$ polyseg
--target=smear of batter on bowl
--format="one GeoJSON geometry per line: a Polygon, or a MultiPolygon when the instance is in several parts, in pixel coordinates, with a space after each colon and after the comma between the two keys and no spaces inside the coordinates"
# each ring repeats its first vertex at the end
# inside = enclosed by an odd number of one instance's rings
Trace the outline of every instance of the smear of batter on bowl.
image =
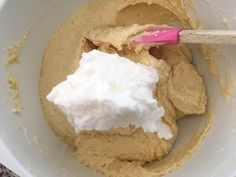
{"type": "Polygon", "coordinates": [[[7,78],[8,86],[8,91],[11,98],[11,101],[13,105],[13,107],[12,111],[17,114],[20,114],[23,109],[22,103],[21,100],[20,90],[19,89],[18,84],[14,76],[13,75],[9,73],[7,78]]]}
{"type": "Polygon", "coordinates": [[[234,81],[232,77],[232,75],[229,75],[225,78],[227,79],[221,79],[220,82],[221,93],[223,97],[227,100],[229,100],[232,96],[234,88],[234,81]]]}
{"type": "Polygon", "coordinates": [[[218,50],[214,47],[211,45],[200,44],[199,47],[199,48],[204,56],[204,58],[208,67],[208,69],[209,73],[213,75],[213,76],[220,77],[220,67],[217,61],[217,60],[221,58],[225,58],[222,52],[218,50]]]}
{"type": "Polygon", "coordinates": [[[18,42],[11,47],[10,46],[7,50],[8,56],[6,63],[7,66],[12,64],[17,63],[20,61],[21,50],[24,46],[28,38],[28,37],[30,30],[28,30],[20,39],[18,42]]]}
{"type": "Polygon", "coordinates": [[[224,62],[228,65],[229,65],[230,61],[226,58],[221,50],[217,49],[211,45],[208,45],[202,44],[198,46],[204,55],[205,60],[208,67],[208,69],[209,73],[216,77],[216,79],[218,83],[221,95],[222,95],[225,100],[229,100],[232,96],[234,88],[234,81],[233,77],[231,73],[228,73],[228,75],[225,79],[221,74],[221,69],[218,63],[218,60],[223,59],[224,62]]]}

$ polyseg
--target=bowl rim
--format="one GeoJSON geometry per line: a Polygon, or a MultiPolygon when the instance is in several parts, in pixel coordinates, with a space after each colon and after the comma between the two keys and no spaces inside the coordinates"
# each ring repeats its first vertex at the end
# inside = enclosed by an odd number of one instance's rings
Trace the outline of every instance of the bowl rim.
{"type": "Polygon", "coordinates": [[[2,139],[0,137],[0,158],[1,156],[0,163],[2,164],[18,175],[21,176],[27,177],[31,177],[32,175],[17,161],[12,154],[7,148],[4,143],[2,139]]]}

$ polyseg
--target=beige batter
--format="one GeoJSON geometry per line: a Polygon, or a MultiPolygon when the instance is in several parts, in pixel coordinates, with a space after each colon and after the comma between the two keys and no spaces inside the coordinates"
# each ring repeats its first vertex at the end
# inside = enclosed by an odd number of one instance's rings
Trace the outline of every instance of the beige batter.
{"type": "Polygon", "coordinates": [[[8,91],[11,98],[11,100],[13,107],[12,111],[17,114],[20,114],[22,112],[23,108],[21,100],[20,90],[19,89],[18,84],[14,76],[10,73],[8,73],[7,81],[8,83],[8,91]]]}
{"type": "Polygon", "coordinates": [[[188,150],[193,151],[206,132],[204,131],[197,136],[193,142],[185,146],[185,150],[178,153],[180,157],[167,161],[163,161],[163,165],[155,162],[164,158],[170,151],[175,141],[177,134],[176,120],[184,117],[187,115],[200,115],[205,113],[207,103],[206,90],[201,77],[194,65],[191,64],[192,60],[192,54],[184,44],[172,46],[167,45],[156,47],[151,46],[147,47],[140,46],[136,47],[126,45],[126,41],[149,24],[164,25],[162,24],[171,25],[178,24],[186,28],[195,27],[196,25],[187,12],[181,0],[113,0],[108,1],[100,1],[86,6],[64,23],[59,30],[55,33],[46,50],[44,57],[40,82],[40,94],[42,105],[46,118],[51,126],[60,137],[76,149],[75,155],[81,163],[103,173],[107,176],[122,177],[127,176],[148,177],[164,175],[178,166],[177,163],[181,164],[185,158],[184,152],[188,150]],[[117,53],[130,59],[130,60],[150,66],[157,70],[160,76],[160,81],[155,92],[156,97],[165,109],[166,112],[162,120],[168,124],[172,130],[173,138],[169,140],[160,139],[156,134],[150,133],[144,133],[143,129],[138,129],[131,126],[126,128],[118,128],[107,131],[100,132],[96,131],[85,131],[76,135],[72,127],[68,122],[66,116],[53,105],[46,100],[46,96],[51,90],[56,85],[65,79],[67,75],[72,73],[79,67],[79,60],[82,52],[91,50],[96,49],[110,53],[117,53]],[[126,24],[126,28],[121,26],[126,24]]]}
{"type": "Polygon", "coordinates": [[[25,45],[25,43],[28,37],[30,30],[28,30],[21,38],[18,43],[17,43],[11,47],[10,46],[7,50],[8,54],[8,56],[6,64],[7,66],[12,64],[17,63],[20,61],[21,50],[25,45]]]}

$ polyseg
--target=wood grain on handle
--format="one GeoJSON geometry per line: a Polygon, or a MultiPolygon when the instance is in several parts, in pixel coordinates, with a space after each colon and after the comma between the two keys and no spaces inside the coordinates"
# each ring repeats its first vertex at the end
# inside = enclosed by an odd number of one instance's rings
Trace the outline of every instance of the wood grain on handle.
{"type": "Polygon", "coordinates": [[[180,42],[185,43],[199,43],[218,44],[236,44],[236,30],[184,30],[179,33],[179,38],[180,42]]]}

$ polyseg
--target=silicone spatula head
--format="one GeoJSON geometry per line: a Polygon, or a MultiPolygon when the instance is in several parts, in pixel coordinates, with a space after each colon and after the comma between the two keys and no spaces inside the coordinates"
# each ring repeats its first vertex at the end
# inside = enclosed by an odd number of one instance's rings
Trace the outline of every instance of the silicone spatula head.
{"type": "Polygon", "coordinates": [[[151,28],[146,30],[146,31],[139,35],[134,37],[131,41],[131,43],[136,44],[144,44],[157,43],[174,44],[178,44],[179,42],[179,34],[182,30],[182,28],[177,27],[171,28],[165,27],[167,28],[151,28]]]}

